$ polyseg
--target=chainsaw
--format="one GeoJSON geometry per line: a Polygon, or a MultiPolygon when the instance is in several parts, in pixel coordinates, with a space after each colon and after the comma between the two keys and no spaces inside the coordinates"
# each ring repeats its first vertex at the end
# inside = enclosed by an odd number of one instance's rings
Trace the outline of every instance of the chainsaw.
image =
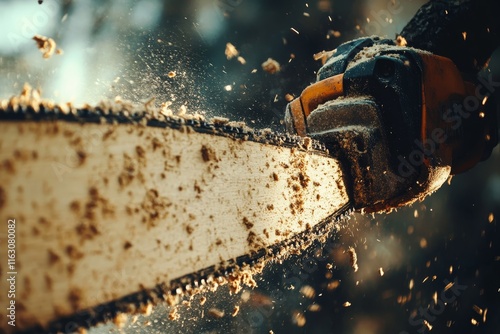
{"type": "Polygon", "coordinates": [[[153,305],[163,302],[172,305],[183,295],[189,295],[225,284],[236,294],[243,285],[256,286],[254,277],[269,262],[282,260],[290,254],[299,253],[314,241],[325,239],[346,225],[345,219],[352,211],[373,212],[387,211],[422,199],[439,188],[450,176],[467,170],[488,157],[498,140],[495,106],[484,88],[464,79],[451,60],[419,50],[396,45],[395,41],[370,37],[352,41],[337,47],[317,75],[317,80],[286,106],[285,118],[286,134],[256,129],[220,118],[207,120],[199,116],[175,116],[146,106],[139,108],[122,101],[103,102],[96,106],[77,107],[43,100],[36,91],[26,87],[21,95],[0,102],[0,220],[8,225],[1,236],[1,253],[2,291],[12,292],[0,304],[16,327],[3,320],[1,328],[8,332],[74,332],[81,328],[89,328],[124,313],[149,314],[153,305]],[[483,94],[476,108],[470,108],[467,97],[483,94]]]}

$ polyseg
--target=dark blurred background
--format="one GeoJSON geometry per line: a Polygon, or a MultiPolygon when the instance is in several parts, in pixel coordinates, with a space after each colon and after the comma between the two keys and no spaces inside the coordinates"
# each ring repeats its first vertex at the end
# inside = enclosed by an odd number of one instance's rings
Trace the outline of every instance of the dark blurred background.
{"type": "MultiPolygon", "coordinates": [[[[19,92],[25,82],[42,89],[44,96],[63,101],[97,103],[100,99],[119,97],[141,103],[155,96],[157,105],[170,101],[174,110],[184,105],[188,111],[246,121],[252,126],[280,130],[287,94],[297,96],[314,78],[321,64],[312,57],[320,51],[334,49],[344,41],[373,34],[394,38],[425,1],[409,0],[315,0],[311,1],[213,0],[168,1],[152,0],[93,1],[47,0],[40,6],[36,0],[0,0],[0,97],[4,98],[19,92]],[[48,60],[43,59],[31,38],[35,33],[52,37],[65,52],[48,60]],[[269,58],[279,61],[281,70],[273,75],[262,70],[261,64],[269,58]],[[225,52],[227,42],[233,44],[243,59],[227,59],[225,52]]],[[[500,214],[500,153],[498,146],[490,159],[468,172],[455,178],[435,194],[422,202],[388,215],[356,216],[326,244],[313,246],[306,254],[268,267],[258,279],[258,288],[231,295],[225,287],[207,295],[207,302],[203,307],[195,300],[179,308],[180,320],[168,321],[169,308],[156,306],[151,317],[131,320],[122,331],[128,333],[270,333],[344,333],[361,334],[396,333],[497,333],[500,326],[500,237],[498,221],[500,214]],[[359,269],[356,273],[349,264],[348,247],[353,247],[357,253],[359,269]],[[226,312],[220,320],[208,315],[211,307],[226,312]],[[240,306],[239,314],[232,318],[231,313],[235,305],[240,306]]],[[[111,324],[90,331],[94,333],[119,332],[111,324]]]]}

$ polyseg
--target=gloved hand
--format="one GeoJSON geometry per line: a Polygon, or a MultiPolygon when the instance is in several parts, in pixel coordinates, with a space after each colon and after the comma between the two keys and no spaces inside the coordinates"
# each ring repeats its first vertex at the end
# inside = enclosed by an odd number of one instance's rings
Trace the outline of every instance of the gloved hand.
{"type": "Polygon", "coordinates": [[[325,143],[333,155],[344,161],[352,198],[356,208],[369,212],[386,211],[421,199],[436,190],[452,175],[465,171],[488,157],[498,141],[498,131],[496,127],[496,104],[486,86],[464,81],[461,74],[451,60],[424,51],[397,45],[391,40],[370,37],[352,41],[339,46],[318,73],[316,83],[306,88],[300,96],[288,105],[285,117],[286,128],[289,133],[312,137],[325,143]]]}

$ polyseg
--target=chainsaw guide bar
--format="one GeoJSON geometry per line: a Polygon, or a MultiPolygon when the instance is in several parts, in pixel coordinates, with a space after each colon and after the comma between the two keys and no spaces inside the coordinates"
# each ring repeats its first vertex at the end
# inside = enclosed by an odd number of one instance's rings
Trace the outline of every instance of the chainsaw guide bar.
{"type": "MultiPolygon", "coordinates": [[[[4,320],[0,328],[15,333],[52,332],[72,333],[111,320],[121,313],[151,313],[151,306],[163,301],[173,306],[181,295],[191,295],[226,283],[235,294],[243,285],[256,286],[252,276],[260,272],[267,262],[284,260],[290,254],[298,253],[317,240],[325,239],[341,227],[340,222],[352,211],[341,165],[320,142],[300,137],[253,130],[242,125],[220,120],[209,122],[200,117],[165,116],[158,113],[131,110],[125,103],[102,103],[97,107],[76,108],[27,97],[23,96],[0,102],[0,217],[2,221],[16,219],[16,327],[9,327],[4,320]]],[[[0,271],[5,274],[7,261],[1,261],[0,271]]],[[[0,306],[5,310],[9,302],[2,299],[0,306]]],[[[1,234],[1,245],[6,245],[6,234],[1,234]]],[[[2,291],[7,291],[6,280],[1,280],[2,291]]],[[[6,260],[6,247],[2,246],[0,253],[6,260]]]]}

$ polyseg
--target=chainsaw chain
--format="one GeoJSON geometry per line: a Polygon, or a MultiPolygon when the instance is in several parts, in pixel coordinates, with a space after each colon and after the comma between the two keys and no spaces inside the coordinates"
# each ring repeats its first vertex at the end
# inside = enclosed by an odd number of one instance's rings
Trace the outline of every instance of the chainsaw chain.
{"type": "Polygon", "coordinates": [[[229,137],[236,139],[292,148],[296,148],[302,150],[306,149],[317,155],[329,156],[329,152],[324,144],[316,140],[311,140],[309,147],[303,147],[304,138],[299,136],[260,130],[255,130],[247,127],[221,122],[211,122],[188,116],[168,116],[154,117],[146,111],[138,111],[131,113],[121,111],[117,112],[99,107],[89,108],[73,108],[68,112],[61,107],[57,105],[49,109],[42,103],[36,109],[31,105],[14,105],[10,104],[4,109],[0,107],[0,121],[58,121],[101,124],[140,124],[151,127],[180,129],[186,126],[197,132],[229,137]]]}

